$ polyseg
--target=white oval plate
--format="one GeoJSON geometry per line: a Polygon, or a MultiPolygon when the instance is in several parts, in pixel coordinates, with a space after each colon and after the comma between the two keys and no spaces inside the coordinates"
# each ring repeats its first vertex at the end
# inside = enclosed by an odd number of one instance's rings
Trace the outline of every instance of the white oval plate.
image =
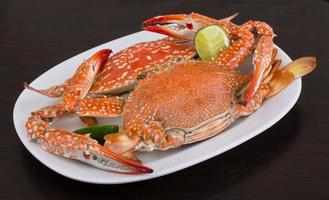
{"type": "MultiPolygon", "coordinates": [[[[26,131],[24,127],[25,122],[31,111],[34,111],[44,106],[56,103],[60,99],[53,99],[45,97],[27,90],[24,90],[17,99],[14,109],[13,117],[16,130],[19,137],[25,146],[38,160],[51,169],[64,176],[80,181],[101,184],[116,184],[140,181],[165,175],[192,166],[222,153],[254,137],[270,127],[278,121],[291,109],[298,99],[301,89],[301,80],[297,79],[289,87],[274,97],[264,102],[260,109],[250,116],[239,120],[219,135],[205,141],[164,152],[137,153],[146,166],[151,167],[154,171],[153,173],[140,175],[125,175],[108,172],[90,166],[81,162],[60,157],[42,150],[40,146],[34,142],[28,141],[26,137],[26,131]]],[[[55,66],[41,75],[30,84],[37,88],[43,88],[60,83],[69,78],[80,63],[98,50],[105,48],[109,48],[116,52],[127,47],[139,42],[154,40],[163,37],[163,35],[142,31],[112,41],[91,49],[73,57],[55,66]]],[[[79,120],[72,117],[61,121],[56,127],[72,130],[83,126],[79,120]]],[[[292,60],[278,47],[278,58],[282,59],[284,65],[292,60]]],[[[119,123],[121,119],[106,119],[106,123],[119,123]]]]}

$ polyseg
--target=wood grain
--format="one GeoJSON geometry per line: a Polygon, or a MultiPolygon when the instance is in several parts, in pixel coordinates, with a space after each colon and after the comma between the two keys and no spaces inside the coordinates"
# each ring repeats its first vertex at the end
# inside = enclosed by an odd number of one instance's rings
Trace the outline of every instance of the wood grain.
{"type": "Polygon", "coordinates": [[[0,188],[0,199],[116,199],[295,199],[329,199],[329,119],[329,58],[328,53],[329,37],[329,1],[285,0],[214,1],[209,0],[201,1],[114,1],[65,0],[43,1],[39,0],[27,1],[8,0],[0,2],[0,92],[0,106],[2,133],[0,145],[1,149],[0,173],[1,177],[0,188]],[[293,58],[310,55],[318,57],[318,69],[303,80],[303,89],[299,101],[283,119],[264,133],[232,150],[200,164],[170,175],[156,179],[132,184],[108,186],[85,184],[62,177],[44,166],[25,149],[17,137],[12,120],[12,111],[16,99],[22,90],[22,82],[32,80],[51,67],[68,58],[97,45],[137,31],[142,21],[157,14],[176,13],[187,13],[192,11],[199,12],[215,18],[222,18],[238,11],[241,13],[234,22],[242,23],[250,19],[262,20],[271,24],[278,36],[274,41],[293,58]]]}

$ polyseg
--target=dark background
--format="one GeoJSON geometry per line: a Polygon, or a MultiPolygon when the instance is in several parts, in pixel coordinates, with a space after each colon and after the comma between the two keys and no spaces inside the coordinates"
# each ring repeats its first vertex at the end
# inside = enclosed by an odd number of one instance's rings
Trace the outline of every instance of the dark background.
{"type": "Polygon", "coordinates": [[[30,1],[0,1],[0,113],[1,119],[0,160],[0,199],[90,199],[94,198],[113,199],[320,199],[329,199],[329,122],[328,117],[329,107],[329,58],[328,53],[329,41],[329,2],[320,0],[266,1],[262,0],[246,1],[158,1],[153,0],[135,1],[94,1],[88,0],[56,1],[28,0],[30,1]],[[176,13],[188,13],[192,11],[198,12],[216,18],[222,18],[239,11],[240,15],[234,21],[241,24],[249,19],[263,20],[271,24],[278,36],[274,41],[293,58],[310,55],[318,57],[318,67],[315,72],[303,79],[303,90],[298,102],[290,112],[274,126],[255,138],[221,155],[202,163],[179,172],[159,178],[143,182],[121,185],[95,185],[82,183],[62,177],[41,164],[26,150],[17,137],[12,120],[12,112],[15,101],[22,90],[22,81],[31,81],[48,69],[68,58],[95,46],[137,31],[143,20],[159,14],[176,13]]]}

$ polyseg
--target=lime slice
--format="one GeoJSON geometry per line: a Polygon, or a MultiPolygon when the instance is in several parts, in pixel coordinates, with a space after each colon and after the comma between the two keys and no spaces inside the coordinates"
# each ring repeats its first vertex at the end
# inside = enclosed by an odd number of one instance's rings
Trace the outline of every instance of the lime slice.
{"type": "Polygon", "coordinates": [[[229,46],[230,42],[229,38],[227,34],[220,26],[216,25],[210,25],[201,29],[196,33],[195,38],[195,44],[196,50],[201,60],[210,61],[217,58],[221,52],[225,50],[229,46]]]}
{"type": "Polygon", "coordinates": [[[98,125],[96,126],[91,126],[75,130],[74,133],[83,134],[87,134],[89,133],[91,138],[92,138],[98,141],[98,143],[102,144],[103,145],[105,141],[104,138],[104,136],[110,133],[114,133],[118,132],[119,128],[117,125],[98,125]]]}

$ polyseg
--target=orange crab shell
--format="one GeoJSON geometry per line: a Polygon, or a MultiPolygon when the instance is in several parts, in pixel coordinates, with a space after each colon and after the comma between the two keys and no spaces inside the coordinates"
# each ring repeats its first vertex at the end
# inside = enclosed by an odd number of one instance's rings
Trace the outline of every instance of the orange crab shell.
{"type": "Polygon", "coordinates": [[[105,65],[104,69],[97,79],[90,91],[90,93],[116,93],[127,90],[127,87],[131,88],[136,82],[138,74],[142,73],[152,68],[165,63],[170,60],[174,60],[180,58],[192,58],[195,54],[194,46],[189,43],[178,43],[167,38],[149,42],[144,42],[134,45],[115,54],[109,58],[105,65]]]}
{"type": "MultiPolygon", "coordinates": [[[[159,125],[163,130],[175,127],[184,128],[191,128],[210,118],[221,114],[225,112],[230,108],[235,97],[234,96],[238,88],[240,88],[246,79],[236,71],[225,67],[219,67],[215,64],[207,62],[200,62],[190,61],[173,66],[158,73],[145,80],[141,81],[130,95],[123,112],[123,126],[129,136],[133,136],[138,135],[144,137],[155,137],[153,136],[148,136],[146,127],[154,126],[152,124],[159,125]]],[[[161,130],[155,132],[159,133],[156,138],[161,138],[161,130]]]]}

